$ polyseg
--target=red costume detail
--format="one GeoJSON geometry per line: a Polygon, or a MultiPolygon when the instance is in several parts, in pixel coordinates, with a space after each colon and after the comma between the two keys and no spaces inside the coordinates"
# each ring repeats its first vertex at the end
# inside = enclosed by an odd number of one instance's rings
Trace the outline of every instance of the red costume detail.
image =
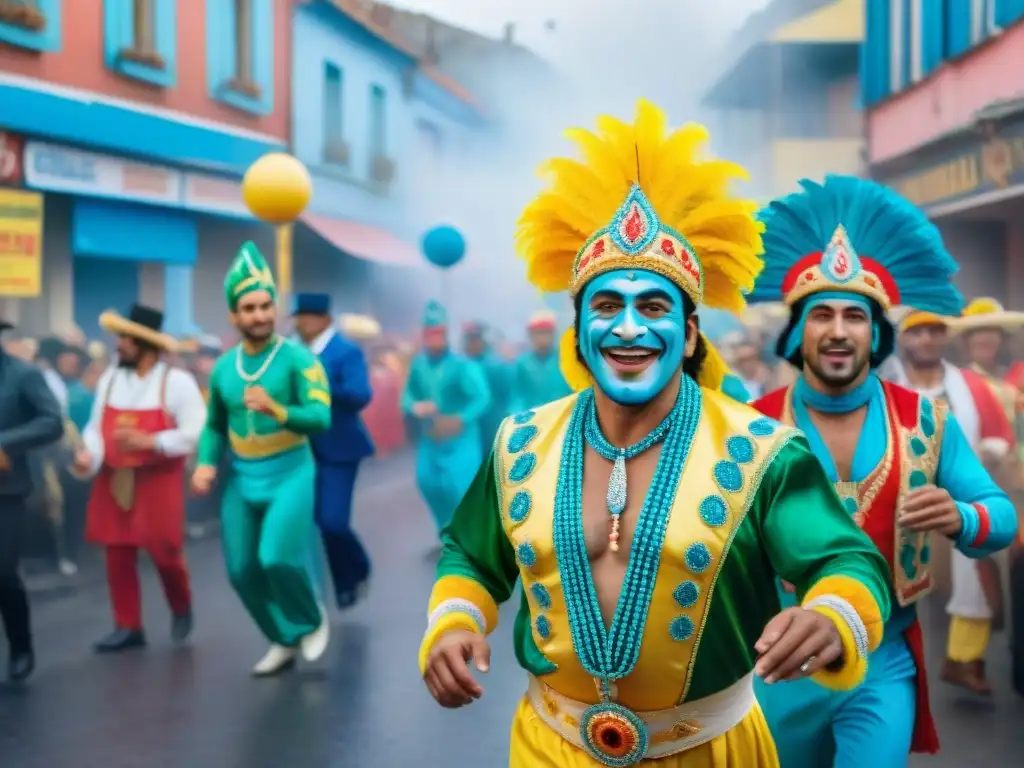
{"type": "Polygon", "coordinates": [[[671,240],[667,239],[663,239],[661,243],[661,248],[664,253],[670,256],[675,256],[676,253],[674,245],[671,240]]]}
{"type": "Polygon", "coordinates": [[[105,394],[100,430],[104,446],[103,464],[93,484],[88,504],[86,534],[88,540],[107,547],[107,571],[111,600],[117,626],[123,629],[142,629],[141,600],[136,562],[138,548],[147,551],[158,571],[170,608],[175,615],[187,614],[191,604],[189,578],[182,551],[185,516],[185,458],[167,457],[155,451],[121,451],[114,436],[119,429],[130,428],[152,435],[174,428],[174,420],[164,407],[167,374],[166,369],[161,385],[160,406],[154,409],[132,410],[114,408],[108,404],[115,377],[111,378],[105,394]],[[134,477],[131,510],[124,510],[115,500],[111,487],[115,470],[132,469],[134,477]]]}
{"type": "MultiPolygon", "coordinates": [[[[898,451],[893,451],[893,463],[888,476],[876,495],[870,508],[864,511],[864,532],[868,534],[891,568],[894,564],[895,539],[894,535],[896,511],[901,482],[901,469],[898,451]]],[[[929,700],[923,640],[919,622],[915,619],[914,623],[903,633],[916,666],[916,716],[912,741],[912,751],[916,753],[935,753],[939,751],[939,742],[929,700]]],[[[894,428],[897,424],[907,429],[914,428],[918,423],[920,404],[920,394],[889,382],[882,382],[890,421],[894,428]]],[[[787,412],[790,399],[790,388],[786,387],[771,392],[751,404],[762,413],[778,421],[792,423],[791,414],[787,412]]]]}
{"type": "Polygon", "coordinates": [[[977,548],[982,546],[987,539],[990,532],[991,526],[989,515],[986,507],[983,504],[977,503],[972,504],[978,514],[978,519],[979,525],[977,534],[971,544],[971,548],[977,548]]]}
{"type": "Polygon", "coordinates": [[[998,438],[1006,440],[1012,448],[1015,444],[1015,435],[1012,427],[1006,417],[1005,412],[990,384],[983,376],[971,369],[960,369],[969,390],[979,417],[979,433],[981,439],[998,438]]]}
{"type": "MultiPolygon", "coordinates": [[[[861,257],[860,261],[863,271],[867,272],[879,280],[882,288],[889,299],[890,305],[894,306],[900,304],[900,292],[890,273],[881,264],[870,258],[861,257]]],[[[819,266],[823,256],[822,252],[816,252],[807,255],[795,263],[788,271],[782,283],[782,295],[787,296],[796,284],[801,273],[810,268],[819,266]]],[[[809,273],[805,276],[810,280],[814,276],[809,273]]]]}
{"type": "Polygon", "coordinates": [[[627,241],[634,242],[639,240],[644,231],[644,223],[638,208],[635,205],[627,218],[624,227],[624,231],[627,241]]]}

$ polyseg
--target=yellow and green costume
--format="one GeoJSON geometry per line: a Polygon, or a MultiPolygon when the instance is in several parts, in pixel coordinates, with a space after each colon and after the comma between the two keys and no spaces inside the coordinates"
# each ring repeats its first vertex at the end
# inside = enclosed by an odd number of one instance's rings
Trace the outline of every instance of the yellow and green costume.
{"type": "MultiPolygon", "coordinates": [[[[277,336],[257,352],[243,342],[219,357],[209,383],[208,421],[198,447],[198,465],[217,467],[226,447],[231,453],[231,467],[221,506],[222,542],[230,582],[261,631],[272,643],[290,647],[320,626],[321,615],[307,569],[308,545],[313,529],[315,467],[307,435],[328,430],[331,418],[329,385],[319,361],[307,348],[277,336]],[[245,390],[250,387],[262,387],[276,404],[272,415],[253,412],[244,406],[245,390]]],[[[233,311],[242,295],[259,290],[276,293],[270,269],[254,244],[244,244],[225,279],[226,298],[233,311]]]]}
{"type": "MultiPolygon", "coordinates": [[[[842,664],[815,676],[823,685],[849,689],[864,677],[868,652],[878,644],[889,607],[885,561],[847,514],[800,432],[764,417],[719,391],[725,368],[712,348],[697,382],[682,376],[679,418],[669,423],[654,477],[638,517],[620,599],[610,627],[601,616],[582,532],[583,437],[593,396],[588,372],[576,361],[573,329],[563,339],[562,358],[568,381],[583,392],[505,419],[491,453],[443,534],[444,545],[419,658],[424,670],[435,641],[454,628],[489,634],[496,626],[499,606],[522,580],[523,594],[514,629],[517,659],[530,678],[512,728],[510,768],[579,768],[644,765],[666,768],[748,768],[778,765],[774,744],[753,694],[754,643],[780,607],[773,583],[776,573],[796,585],[804,605],[833,619],[844,643],[842,664]]],[[[759,267],[760,238],[753,205],[727,196],[726,187],[742,171],[730,163],[699,158],[706,133],[694,125],[666,135],[663,114],[643,101],[635,125],[601,117],[598,133],[574,131],[588,162],[559,159],[547,164],[553,185],[528,208],[520,224],[519,243],[528,262],[530,279],[542,289],[580,291],[587,280],[612,269],[649,270],[668,277],[693,300],[736,312],[759,267]],[[647,250],[629,255],[611,229],[632,218],[631,232],[655,225],[659,233],[647,250]],[[638,226],[633,209],[648,217],[638,226]]]]}

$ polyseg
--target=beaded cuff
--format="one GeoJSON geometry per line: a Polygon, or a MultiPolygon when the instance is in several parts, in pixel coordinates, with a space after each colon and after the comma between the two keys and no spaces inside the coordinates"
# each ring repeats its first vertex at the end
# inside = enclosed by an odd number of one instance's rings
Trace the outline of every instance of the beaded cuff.
{"type": "Polygon", "coordinates": [[[484,612],[472,602],[462,599],[453,598],[441,602],[431,613],[428,619],[427,634],[431,632],[442,618],[453,613],[462,613],[468,615],[475,623],[480,634],[486,633],[486,621],[484,612]]]}
{"type": "Polygon", "coordinates": [[[869,653],[869,641],[866,626],[852,604],[840,597],[833,595],[822,595],[811,600],[802,607],[806,609],[812,609],[819,606],[831,609],[836,614],[847,624],[853,636],[859,657],[866,659],[869,653]]]}

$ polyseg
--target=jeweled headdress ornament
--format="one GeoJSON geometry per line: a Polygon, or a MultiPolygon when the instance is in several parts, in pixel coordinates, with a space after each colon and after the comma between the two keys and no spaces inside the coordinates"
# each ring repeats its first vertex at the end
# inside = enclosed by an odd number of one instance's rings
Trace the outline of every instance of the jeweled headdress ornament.
{"type": "Polygon", "coordinates": [[[784,301],[789,306],[812,294],[826,292],[851,292],[875,300],[885,312],[900,304],[944,316],[958,315],[963,301],[951,280],[959,267],[946,249],[939,231],[918,208],[889,189],[874,182],[854,177],[830,175],[821,184],[806,179],[799,183],[803,190],[773,201],[759,216],[764,223],[765,266],[748,298],[751,303],[784,301]]]}
{"type": "Polygon", "coordinates": [[[239,300],[246,294],[258,290],[265,290],[276,300],[276,285],[268,263],[254,243],[248,241],[242,245],[230,266],[224,280],[224,294],[229,307],[234,312],[239,300]]]}
{"type": "MultiPolygon", "coordinates": [[[[618,269],[648,270],[662,275],[678,286],[693,303],[740,313],[745,305],[743,293],[751,288],[761,265],[761,230],[754,203],[732,197],[727,190],[731,181],[748,177],[741,166],[721,160],[705,159],[700,151],[708,138],[705,128],[691,124],[669,133],[664,112],[643,99],[638,104],[636,122],[631,125],[609,116],[598,117],[596,132],[573,128],[567,135],[582,149],[583,162],[563,157],[547,161],[540,171],[551,183],[522,213],[516,237],[518,250],[527,263],[527,279],[547,293],[568,290],[574,297],[595,276],[618,269]]],[[[569,385],[581,390],[593,383],[575,355],[575,334],[571,328],[563,335],[561,365],[569,385]]],[[[707,343],[708,353],[701,371],[702,385],[718,388],[726,369],[717,352],[707,343]]]]}

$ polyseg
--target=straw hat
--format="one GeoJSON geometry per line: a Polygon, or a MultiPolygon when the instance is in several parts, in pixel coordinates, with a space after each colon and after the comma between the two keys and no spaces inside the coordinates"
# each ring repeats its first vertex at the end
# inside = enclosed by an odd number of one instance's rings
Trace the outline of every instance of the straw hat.
{"type": "Polygon", "coordinates": [[[342,334],[353,341],[373,341],[380,337],[382,332],[380,324],[374,319],[368,316],[355,314],[341,314],[338,320],[338,327],[342,334]]]}
{"type": "Polygon", "coordinates": [[[952,320],[950,327],[954,332],[959,333],[983,329],[1006,330],[1012,330],[1024,327],[1024,312],[1008,311],[996,299],[988,297],[981,297],[973,300],[964,308],[962,316],[952,320]]]}
{"type": "Polygon", "coordinates": [[[161,311],[135,303],[131,308],[127,317],[122,316],[114,310],[108,310],[100,315],[99,324],[102,329],[112,334],[122,336],[128,336],[150,344],[164,351],[177,351],[177,343],[174,338],[162,331],[164,315],[161,311]]]}

